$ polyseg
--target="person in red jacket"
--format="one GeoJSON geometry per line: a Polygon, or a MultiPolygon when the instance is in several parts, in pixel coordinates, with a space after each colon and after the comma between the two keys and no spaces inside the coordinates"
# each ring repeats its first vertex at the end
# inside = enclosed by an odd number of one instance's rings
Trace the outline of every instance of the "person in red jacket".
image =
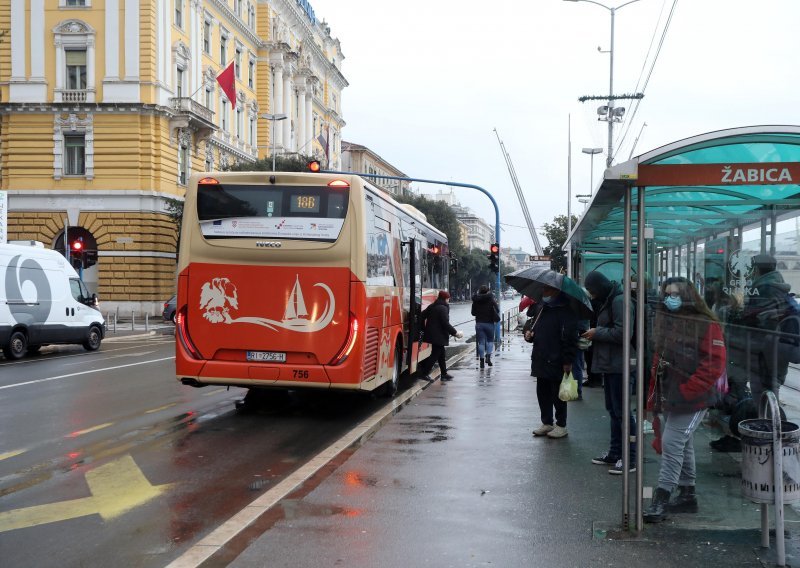
{"type": "Polygon", "coordinates": [[[721,326],[692,283],[685,278],[675,277],[666,280],[662,287],[662,303],[657,310],[654,328],[654,345],[655,351],[647,405],[649,411],[662,415],[661,460],[657,487],[644,516],[645,522],[659,522],[665,519],[668,512],[697,512],[698,507],[695,490],[696,469],[693,441],[694,433],[717,396],[716,385],[726,367],[726,349],[721,326]],[[670,497],[677,487],[679,493],[671,503],[670,497]]]}

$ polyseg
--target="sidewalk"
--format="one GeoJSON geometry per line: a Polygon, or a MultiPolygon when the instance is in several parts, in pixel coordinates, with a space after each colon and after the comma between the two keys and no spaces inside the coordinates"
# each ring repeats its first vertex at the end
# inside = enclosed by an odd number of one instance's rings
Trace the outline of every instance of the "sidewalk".
{"type": "MultiPolygon", "coordinates": [[[[736,567],[767,566],[774,561],[774,534],[771,550],[761,549],[759,507],[740,497],[739,454],[712,453],[707,443],[720,433],[702,426],[696,435],[700,514],[675,515],[660,525],[646,525],[642,535],[620,534],[622,480],[589,460],[607,449],[609,430],[602,389],[584,389],[584,400],[569,403],[568,438],[533,438],[530,431],[540,423],[534,381],[529,375],[530,347],[513,331],[494,358],[495,367],[478,370],[472,351],[451,369],[456,379],[447,383],[435,382],[400,411],[388,423],[329,474],[283,500],[264,521],[251,528],[241,554],[228,550],[228,560],[212,559],[206,565],[244,567],[446,567],[491,566],[499,567],[636,566],[673,567],[715,566],[736,567]]],[[[790,506],[785,507],[787,564],[800,562],[798,516],[790,506]]],[[[646,438],[645,487],[654,485],[659,461],[646,438]]],[[[799,413],[787,407],[790,419],[799,413]]]]}

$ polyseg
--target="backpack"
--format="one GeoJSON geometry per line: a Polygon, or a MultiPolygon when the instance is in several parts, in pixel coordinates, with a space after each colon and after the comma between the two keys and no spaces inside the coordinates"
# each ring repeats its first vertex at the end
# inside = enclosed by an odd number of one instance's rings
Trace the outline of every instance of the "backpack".
{"type": "Polygon", "coordinates": [[[779,320],[777,330],[781,334],[778,338],[778,352],[779,360],[784,363],[800,363],[800,308],[792,295],[787,292],[784,301],[786,305],[779,320]]]}

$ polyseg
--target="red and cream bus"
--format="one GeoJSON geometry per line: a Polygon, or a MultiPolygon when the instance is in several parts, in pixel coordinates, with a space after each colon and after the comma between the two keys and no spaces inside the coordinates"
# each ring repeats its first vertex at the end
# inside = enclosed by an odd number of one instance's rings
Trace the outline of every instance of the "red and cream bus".
{"type": "Polygon", "coordinates": [[[446,236],[427,222],[424,215],[411,206],[400,204],[356,175],[269,172],[216,172],[192,176],[184,204],[177,284],[177,309],[176,374],[179,381],[191,386],[232,385],[252,388],[381,390],[389,396],[396,392],[399,375],[414,371],[418,360],[428,354],[429,346],[417,343],[417,312],[435,298],[437,289],[447,289],[449,258],[446,236]]]}

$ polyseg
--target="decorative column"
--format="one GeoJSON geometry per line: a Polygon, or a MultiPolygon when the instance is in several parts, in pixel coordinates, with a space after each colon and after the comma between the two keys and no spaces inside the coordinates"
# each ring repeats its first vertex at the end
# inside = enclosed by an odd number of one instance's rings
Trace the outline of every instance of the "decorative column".
{"type": "Polygon", "coordinates": [[[313,88],[307,87],[305,95],[305,110],[306,122],[305,120],[306,129],[305,142],[307,145],[305,149],[306,154],[310,155],[313,151],[313,144],[312,140],[314,135],[313,126],[313,113],[312,108],[313,88]]]}
{"type": "Polygon", "coordinates": [[[202,70],[201,66],[202,58],[202,44],[203,14],[201,0],[190,0],[190,23],[191,27],[190,40],[191,65],[192,71],[190,75],[189,88],[189,95],[194,94],[195,100],[202,101],[204,96],[200,88],[202,81],[202,70]]]}
{"type": "MultiPolygon", "coordinates": [[[[284,113],[283,86],[283,70],[281,64],[273,65],[274,81],[273,101],[274,105],[271,113],[278,114],[284,113]]],[[[276,148],[283,145],[283,131],[282,126],[276,128],[270,127],[270,137],[274,134],[275,138],[269,142],[275,152],[276,148]]]]}
{"type": "Polygon", "coordinates": [[[304,83],[300,83],[297,88],[297,112],[298,118],[295,130],[296,134],[296,151],[302,153],[306,151],[305,145],[307,141],[305,137],[306,128],[305,105],[305,92],[306,88],[304,83]]]}
{"type": "Polygon", "coordinates": [[[291,137],[291,124],[293,120],[292,105],[293,83],[290,72],[287,71],[287,77],[284,78],[283,101],[283,108],[282,113],[287,114],[287,119],[281,121],[283,138],[282,141],[284,148],[290,151],[294,148],[291,137]]]}

